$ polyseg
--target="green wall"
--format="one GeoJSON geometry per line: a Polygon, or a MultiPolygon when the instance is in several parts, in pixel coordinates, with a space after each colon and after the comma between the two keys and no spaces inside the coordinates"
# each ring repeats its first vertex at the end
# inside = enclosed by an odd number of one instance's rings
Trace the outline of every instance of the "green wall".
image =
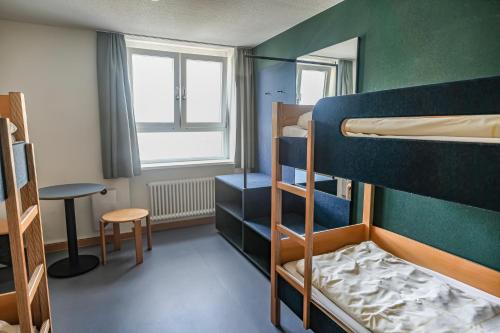
{"type": "MultiPolygon", "coordinates": [[[[356,36],[361,36],[359,64],[359,90],[364,92],[418,85],[500,75],[500,0],[346,0],[341,3],[290,29],[256,47],[255,55],[294,58],[356,36]]],[[[500,214],[488,211],[393,190],[377,189],[376,197],[375,224],[496,269],[500,271],[500,214]]],[[[357,193],[355,221],[360,221],[361,193],[357,193]]]]}

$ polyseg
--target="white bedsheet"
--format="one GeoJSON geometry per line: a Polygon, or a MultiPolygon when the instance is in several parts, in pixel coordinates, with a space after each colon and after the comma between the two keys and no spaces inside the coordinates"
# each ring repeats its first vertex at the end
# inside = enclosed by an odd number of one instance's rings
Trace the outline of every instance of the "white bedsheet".
{"type": "MultiPolygon", "coordinates": [[[[373,242],[366,242],[313,258],[313,299],[341,319],[356,332],[500,332],[500,299],[437,273],[402,260],[380,249],[373,242]],[[352,317],[350,322],[342,319],[342,316],[352,317]]],[[[283,267],[302,282],[303,260],[285,264],[283,267]]]]}
{"type": "MultiPolygon", "coordinates": [[[[19,325],[10,325],[6,322],[0,320],[0,333],[20,333],[20,329],[19,325]]],[[[34,327],[33,326],[33,331],[36,333],[39,331],[34,327]]]]}
{"type": "Polygon", "coordinates": [[[307,137],[307,130],[304,129],[296,125],[292,126],[287,126],[283,127],[282,131],[282,135],[288,137],[307,137]]]}

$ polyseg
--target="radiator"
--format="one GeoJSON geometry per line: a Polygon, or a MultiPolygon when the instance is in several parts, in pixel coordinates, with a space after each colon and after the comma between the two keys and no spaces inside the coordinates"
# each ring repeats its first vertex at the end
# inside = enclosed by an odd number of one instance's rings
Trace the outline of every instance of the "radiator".
{"type": "Polygon", "coordinates": [[[167,220],[175,220],[185,218],[201,216],[213,215],[215,211],[215,202],[214,177],[204,178],[177,180],[171,181],[153,182],[148,184],[150,199],[150,212],[152,221],[167,220]]]}

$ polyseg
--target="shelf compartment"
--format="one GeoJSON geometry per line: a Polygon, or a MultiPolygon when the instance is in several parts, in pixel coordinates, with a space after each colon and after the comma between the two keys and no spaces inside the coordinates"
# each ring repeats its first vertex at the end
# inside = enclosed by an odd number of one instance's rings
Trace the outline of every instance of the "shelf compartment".
{"type": "Polygon", "coordinates": [[[243,252],[246,257],[265,274],[269,276],[270,270],[271,246],[270,242],[252,229],[248,225],[244,224],[244,241],[243,252]]]}
{"type": "MultiPolygon", "coordinates": [[[[247,185],[246,189],[260,188],[265,187],[270,187],[272,183],[272,180],[270,176],[262,173],[247,173],[247,185]]],[[[244,181],[244,176],[243,173],[233,174],[218,176],[215,179],[226,184],[236,189],[241,190],[243,189],[244,181]]]]}
{"type": "Polygon", "coordinates": [[[218,202],[217,201],[216,206],[222,210],[231,215],[236,219],[241,220],[243,219],[243,215],[242,208],[241,204],[234,202],[218,202]]]}
{"type": "MultiPolygon", "coordinates": [[[[266,239],[271,240],[271,222],[270,217],[263,217],[244,221],[245,225],[246,225],[260,235],[266,239]]],[[[305,225],[305,220],[304,216],[294,213],[284,213],[282,216],[282,224],[296,233],[300,235],[304,235],[305,225]]],[[[314,232],[321,231],[328,229],[318,223],[314,223],[314,232]]]]}
{"type": "Polygon", "coordinates": [[[241,220],[237,218],[233,215],[229,213],[218,204],[216,206],[216,227],[219,232],[234,245],[239,249],[242,249],[243,225],[241,220]]]}

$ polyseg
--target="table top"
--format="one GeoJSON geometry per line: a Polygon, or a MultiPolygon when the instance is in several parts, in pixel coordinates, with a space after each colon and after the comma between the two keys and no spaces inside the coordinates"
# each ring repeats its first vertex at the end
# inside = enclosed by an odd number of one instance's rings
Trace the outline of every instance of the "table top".
{"type": "Polygon", "coordinates": [[[66,184],[44,187],[39,189],[39,195],[41,200],[53,200],[70,199],[87,196],[93,194],[101,192],[106,190],[105,186],[101,184],[91,183],[73,183],[71,184],[66,184]]]}
{"type": "Polygon", "coordinates": [[[129,208],[125,209],[122,209],[109,212],[104,214],[101,219],[106,222],[113,223],[132,222],[136,220],[140,220],[149,215],[149,211],[145,209],[135,208],[129,208]]]}

